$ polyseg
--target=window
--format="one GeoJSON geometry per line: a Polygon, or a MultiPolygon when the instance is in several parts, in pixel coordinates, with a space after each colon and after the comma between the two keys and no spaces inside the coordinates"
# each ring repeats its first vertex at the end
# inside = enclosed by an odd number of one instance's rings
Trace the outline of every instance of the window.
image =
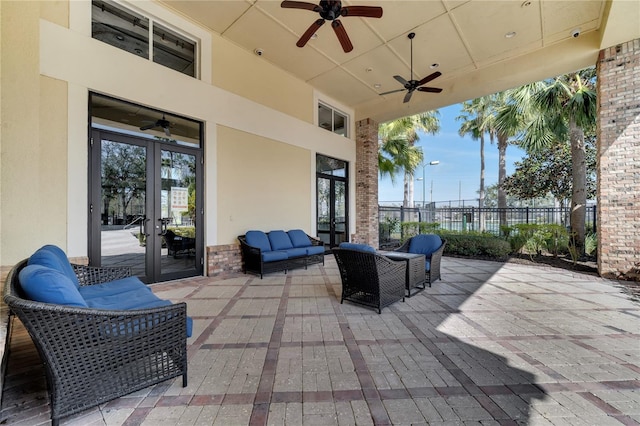
{"type": "Polygon", "coordinates": [[[152,19],[127,9],[111,1],[92,0],[92,37],[123,50],[190,76],[196,77],[196,43],[152,19]],[[152,48],[150,50],[150,39],[152,48]]]}
{"type": "Polygon", "coordinates": [[[318,109],[318,125],[323,128],[343,136],[347,137],[349,136],[348,129],[348,122],[349,120],[347,115],[338,111],[327,105],[319,102],[318,109]]]}

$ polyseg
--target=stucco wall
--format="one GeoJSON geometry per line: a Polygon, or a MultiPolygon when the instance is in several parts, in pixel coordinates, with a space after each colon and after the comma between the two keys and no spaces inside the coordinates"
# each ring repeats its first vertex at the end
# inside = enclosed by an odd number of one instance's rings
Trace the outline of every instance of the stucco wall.
{"type": "MultiPolygon", "coordinates": [[[[231,181],[233,192],[217,181],[222,175],[217,168],[233,167],[240,160],[238,151],[224,149],[241,134],[243,143],[251,143],[266,158],[282,167],[291,168],[299,181],[286,183],[297,197],[283,200],[289,203],[287,222],[309,231],[315,219],[315,185],[313,160],[317,151],[355,164],[355,142],[317,127],[313,122],[314,100],[319,96],[309,86],[287,74],[256,62],[258,58],[197,28],[203,48],[210,53],[203,56],[203,74],[201,80],[191,78],[93,39],[90,35],[90,2],[22,2],[2,1],[0,30],[2,95],[0,140],[2,151],[0,178],[0,225],[0,265],[10,265],[30,254],[34,248],[46,243],[60,244],[72,258],[87,256],[87,196],[88,92],[93,91],[198,119],[205,123],[205,246],[226,244],[251,222],[248,217],[238,228],[222,228],[230,204],[234,209],[239,186],[231,181]],[[263,81],[250,84],[265,87],[247,94],[241,84],[245,76],[251,77],[246,68],[258,69],[263,81]],[[285,163],[279,156],[267,157],[271,148],[294,159],[285,163]],[[225,88],[210,84],[212,79],[225,88]],[[220,127],[234,130],[218,132],[220,127]]],[[[153,15],[186,28],[194,24],[181,21],[152,1],[135,4],[153,9],[153,15]]],[[[257,195],[279,199],[281,188],[270,185],[257,195]]]]}
{"type": "Polygon", "coordinates": [[[218,206],[218,214],[219,244],[237,243],[236,237],[252,229],[264,230],[301,228],[311,233],[311,194],[309,188],[309,181],[315,179],[315,169],[311,169],[310,151],[225,127],[218,126],[218,150],[219,158],[225,158],[217,166],[218,195],[221,202],[218,206]]]}

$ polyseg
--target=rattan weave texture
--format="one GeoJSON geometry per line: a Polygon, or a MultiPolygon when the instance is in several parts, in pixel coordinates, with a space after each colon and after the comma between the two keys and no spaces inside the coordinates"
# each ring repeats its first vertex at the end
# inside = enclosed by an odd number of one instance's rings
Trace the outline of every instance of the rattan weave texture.
{"type": "MultiPolygon", "coordinates": [[[[426,283],[428,283],[430,287],[432,283],[441,278],[441,261],[444,250],[446,244],[446,240],[442,238],[442,244],[439,249],[432,253],[430,259],[430,269],[426,271],[426,283]]],[[[409,252],[409,248],[411,241],[410,237],[403,245],[395,250],[399,252],[409,252]]]]}
{"type": "MultiPolygon", "coordinates": [[[[175,377],[182,376],[184,387],[187,382],[186,319],[186,303],[180,303],[158,308],[126,311],[79,308],[36,302],[24,298],[18,279],[19,271],[27,264],[25,260],[15,266],[8,275],[4,291],[4,301],[25,326],[35,344],[45,368],[50,397],[52,424],[57,425],[60,419],[130,393],[175,377]]],[[[131,275],[128,268],[94,268],[75,265],[74,269],[79,272],[80,285],[90,285],[131,275]]]]}
{"type": "Polygon", "coordinates": [[[406,261],[393,261],[379,254],[355,250],[335,248],[331,250],[334,255],[339,269],[342,282],[342,290],[341,303],[345,300],[355,303],[376,308],[379,314],[383,308],[405,298],[406,261]]]}

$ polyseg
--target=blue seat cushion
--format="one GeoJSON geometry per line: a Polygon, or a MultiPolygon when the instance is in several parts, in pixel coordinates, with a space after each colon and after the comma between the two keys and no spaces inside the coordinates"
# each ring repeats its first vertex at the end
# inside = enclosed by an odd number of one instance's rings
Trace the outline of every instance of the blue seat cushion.
{"type": "Polygon", "coordinates": [[[295,229],[287,232],[288,235],[294,248],[303,247],[308,247],[312,245],[311,241],[308,236],[305,232],[299,229],[295,229]]]}
{"type": "Polygon", "coordinates": [[[294,247],[287,233],[281,230],[269,231],[268,235],[269,241],[271,245],[272,250],[285,250],[290,249],[294,247]]]}
{"type": "Polygon", "coordinates": [[[430,260],[425,260],[425,271],[430,271],[430,260]]]}
{"type": "Polygon", "coordinates": [[[56,269],[34,264],[35,265],[29,265],[22,269],[19,274],[19,281],[22,289],[30,300],[39,302],[86,308],[88,306],[75,284],[67,276],[56,269]]]}
{"type": "Polygon", "coordinates": [[[110,310],[129,310],[150,308],[171,305],[170,301],[161,299],[151,292],[143,284],[143,287],[137,286],[121,292],[101,295],[98,291],[89,298],[85,299],[86,303],[90,308],[110,310]]]}
{"type": "Polygon", "coordinates": [[[323,254],[325,250],[324,246],[313,246],[309,247],[305,247],[307,255],[314,255],[323,254]]]}
{"type": "Polygon", "coordinates": [[[245,237],[247,244],[251,246],[259,249],[263,252],[268,252],[272,250],[269,240],[266,234],[261,231],[252,230],[246,232],[245,237]]]}
{"type": "Polygon", "coordinates": [[[411,238],[409,246],[409,252],[416,254],[424,254],[425,256],[429,256],[440,248],[442,244],[442,240],[438,235],[434,234],[421,234],[415,236],[411,238]]]}
{"type": "Polygon", "coordinates": [[[65,253],[59,247],[52,245],[45,245],[32,254],[28,261],[28,265],[39,265],[51,268],[63,274],[78,288],[80,287],[78,279],[65,253]]]}
{"type": "Polygon", "coordinates": [[[300,257],[304,257],[307,255],[307,251],[305,247],[300,247],[298,248],[292,248],[285,250],[289,258],[300,257]]]}
{"type": "Polygon", "coordinates": [[[124,293],[133,289],[141,288],[145,289],[150,293],[152,293],[151,289],[136,277],[127,277],[125,278],[105,283],[85,286],[80,286],[79,291],[80,293],[85,300],[101,297],[117,295],[124,293]]]}
{"type": "Polygon", "coordinates": [[[272,262],[277,261],[284,260],[288,259],[288,255],[286,251],[271,251],[267,252],[263,252],[261,253],[263,262],[272,262]]]}
{"type": "Polygon", "coordinates": [[[374,253],[377,251],[372,247],[368,245],[364,244],[360,244],[344,242],[338,246],[342,249],[356,250],[374,253]]]}

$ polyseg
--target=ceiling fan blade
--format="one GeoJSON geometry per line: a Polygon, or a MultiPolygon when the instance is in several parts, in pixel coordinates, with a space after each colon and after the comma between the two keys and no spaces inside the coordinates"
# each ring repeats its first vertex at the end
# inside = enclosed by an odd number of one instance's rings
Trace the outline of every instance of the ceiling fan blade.
{"type": "Polygon", "coordinates": [[[438,71],[435,72],[427,76],[418,82],[417,86],[421,86],[433,80],[441,75],[442,75],[442,73],[438,71]]]}
{"type": "Polygon", "coordinates": [[[353,46],[348,36],[344,27],[340,21],[336,19],[332,22],[332,26],[345,53],[347,53],[353,50],[353,46]]]}
{"type": "Polygon", "coordinates": [[[383,10],[381,7],[367,6],[348,6],[341,9],[340,14],[343,16],[354,16],[376,18],[381,18],[383,14],[383,10]]]}
{"type": "Polygon", "coordinates": [[[422,92],[439,93],[444,89],[432,87],[420,87],[416,89],[422,92]]]}
{"type": "Polygon", "coordinates": [[[385,95],[399,92],[407,90],[405,89],[396,89],[398,90],[394,90],[381,93],[378,95],[385,95]]]}
{"type": "Polygon", "coordinates": [[[139,129],[143,131],[151,129],[155,127],[156,127],[156,123],[154,123],[152,124],[146,125],[139,128],[139,129]]]}
{"type": "Polygon", "coordinates": [[[296,44],[299,47],[304,47],[309,40],[315,33],[324,23],[324,19],[318,19],[313,23],[301,37],[296,44]]]}
{"type": "Polygon", "coordinates": [[[301,9],[319,12],[320,10],[319,6],[316,5],[311,3],[295,1],[290,1],[286,0],[281,3],[281,7],[284,8],[301,9]]]}
{"type": "Polygon", "coordinates": [[[404,103],[406,103],[410,101],[413,91],[414,90],[409,90],[405,96],[403,102],[404,103]]]}
{"type": "Polygon", "coordinates": [[[402,77],[398,75],[395,75],[393,78],[399,82],[404,86],[409,82],[402,77]]]}

